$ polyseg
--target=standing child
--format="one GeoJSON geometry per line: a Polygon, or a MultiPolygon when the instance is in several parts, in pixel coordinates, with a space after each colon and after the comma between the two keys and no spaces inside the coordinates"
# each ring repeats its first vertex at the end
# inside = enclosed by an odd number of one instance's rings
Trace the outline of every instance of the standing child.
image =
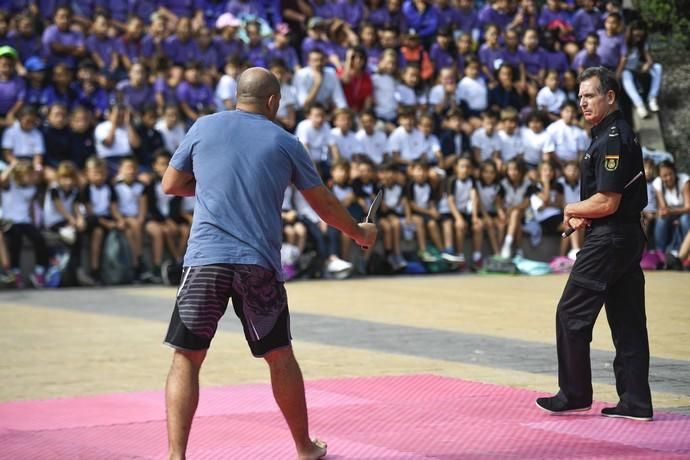
{"type": "Polygon", "coordinates": [[[381,228],[383,238],[384,250],[386,251],[387,259],[394,271],[399,271],[407,266],[407,262],[402,255],[401,247],[402,221],[405,215],[406,201],[407,200],[403,186],[396,180],[397,170],[396,166],[392,162],[388,162],[382,165],[380,189],[383,190],[383,198],[380,209],[378,223],[381,228]]]}
{"type": "Polygon", "coordinates": [[[619,81],[626,64],[628,51],[625,36],[621,33],[622,17],[619,13],[615,12],[608,15],[604,22],[604,29],[598,30],[599,40],[599,44],[597,52],[601,60],[601,65],[611,70],[616,72],[616,76],[619,81]]]}
{"type": "Polygon", "coordinates": [[[436,249],[442,248],[443,244],[440,227],[440,214],[437,207],[439,197],[437,191],[432,185],[429,179],[429,167],[425,160],[416,160],[411,167],[412,180],[408,185],[407,192],[406,221],[415,225],[420,259],[425,262],[437,262],[440,258],[427,248],[427,232],[436,249]]]}
{"type": "Polygon", "coordinates": [[[100,265],[103,241],[107,232],[117,228],[117,223],[112,216],[112,209],[115,202],[115,193],[113,188],[107,181],[107,169],[105,160],[94,155],[86,160],[86,184],[82,190],[81,202],[85,205],[86,211],[87,230],[90,242],[89,252],[90,258],[90,275],[96,282],[100,282],[100,265]]]}
{"type": "MultiPolygon", "coordinates": [[[[565,163],[563,170],[563,176],[559,177],[558,182],[563,186],[564,200],[564,205],[566,205],[580,201],[580,169],[578,161],[570,161],[565,163]]],[[[576,255],[584,241],[584,230],[578,230],[571,235],[568,239],[562,241],[561,245],[570,246],[570,250],[567,256],[574,260],[576,255]]]]}
{"type": "Polygon", "coordinates": [[[511,258],[513,243],[519,248],[522,238],[522,226],[526,209],[529,207],[529,199],[527,195],[527,190],[531,184],[530,180],[526,177],[526,172],[524,164],[521,160],[515,158],[508,161],[506,165],[506,176],[501,181],[501,185],[505,193],[504,202],[508,225],[505,237],[500,254],[502,258],[511,258]]]}
{"type": "Polygon", "coordinates": [[[0,183],[3,207],[3,219],[10,221],[12,225],[4,232],[9,247],[11,270],[14,275],[16,286],[20,288],[24,285],[22,279],[20,265],[20,258],[23,245],[23,237],[29,239],[34,249],[36,264],[29,279],[32,285],[37,288],[43,287],[45,273],[48,263],[48,255],[45,241],[36,224],[34,208],[37,198],[37,179],[35,171],[29,163],[15,160],[0,174],[0,183]]]}
{"type": "Polygon", "coordinates": [[[499,255],[499,242],[503,241],[506,229],[506,217],[503,204],[504,202],[505,192],[499,181],[498,169],[493,161],[484,161],[480,166],[480,171],[479,178],[476,184],[478,199],[478,213],[483,222],[483,228],[488,237],[494,255],[499,255]]]}
{"type": "Polygon", "coordinates": [[[43,136],[37,127],[39,122],[39,118],[36,109],[31,106],[24,106],[18,111],[17,115],[18,123],[11,126],[4,131],[2,138],[3,157],[5,162],[9,164],[17,160],[22,160],[32,163],[34,169],[38,172],[43,171],[45,148],[43,136]]]}
{"type": "MultiPolygon", "coordinates": [[[[351,165],[345,158],[334,162],[332,169],[332,181],[331,190],[334,195],[340,202],[350,213],[356,221],[361,221],[363,216],[363,212],[361,207],[358,202],[358,197],[350,180],[351,165]]],[[[328,227],[329,256],[333,260],[341,259],[347,261],[349,253],[349,246],[340,231],[333,227],[328,227]]]]}
{"type": "Polygon", "coordinates": [[[145,271],[142,256],[142,239],[143,227],[147,213],[148,207],[145,191],[146,186],[137,179],[138,164],[133,157],[126,157],[121,160],[118,175],[118,181],[114,184],[115,200],[112,207],[112,214],[116,220],[118,228],[122,230],[129,244],[133,264],[132,269],[136,274],[135,279],[142,281],[147,281],[151,278],[151,274],[145,271]]]}

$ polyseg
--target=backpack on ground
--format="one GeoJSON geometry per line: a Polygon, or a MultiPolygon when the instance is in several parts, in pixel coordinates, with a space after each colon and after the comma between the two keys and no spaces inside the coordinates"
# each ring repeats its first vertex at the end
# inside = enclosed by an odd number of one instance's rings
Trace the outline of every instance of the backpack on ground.
{"type": "Polygon", "coordinates": [[[133,281],[132,259],[128,243],[123,233],[114,229],[107,234],[103,247],[101,265],[101,279],[105,285],[110,285],[127,284],[133,281]]]}

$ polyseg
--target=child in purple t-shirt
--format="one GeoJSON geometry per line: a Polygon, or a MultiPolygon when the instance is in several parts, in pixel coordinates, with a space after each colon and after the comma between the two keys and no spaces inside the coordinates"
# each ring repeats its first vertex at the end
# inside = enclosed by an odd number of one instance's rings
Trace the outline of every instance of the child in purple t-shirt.
{"type": "Polygon", "coordinates": [[[261,34],[261,25],[256,21],[251,21],[246,24],[245,30],[248,38],[247,51],[247,56],[250,66],[261,67],[267,67],[268,48],[263,42],[261,34]]]}
{"type": "Polygon", "coordinates": [[[213,91],[209,86],[201,81],[200,74],[202,69],[199,63],[192,61],[185,68],[184,79],[179,85],[176,90],[176,95],[185,116],[191,121],[195,121],[197,118],[210,109],[214,108],[213,91]]]}
{"type": "MultiPolygon", "coordinates": [[[[281,23],[276,26],[273,40],[271,44],[269,44],[269,62],[280,58],[284,61],[289,71],[294,74],[300,67],[299,59],[295,48],[290,45],[290,30],[287,24],[281,23]]],[[[369,55],[369,62],[371,62],[371,55],[369,55]]]]}
{"type": "Polygon", "coordinates": [[[52,83],[46,89],[43,94],[41,105],[45,107],[49,106],[57,102],[64,104],[68,109],[72,108],[77,99],[77,93],[73,85],[73,72],[70,66],[65,63],[58,63],[53,67],[52,78],[52,83]]]}
{"type": "Polygon", "coordinates": [[[139,17],[133,17],[128,21],[125,33],[118,42],[123,67],[128,71],[134,63],[139,62],[142,57],[142,47],[143,49],[142,39],[144,31],[144,23],[139,17]]]}
{"type": "Polygon", "coordinates": [[[108,36],[108,32],[110,28],[110,20],[104,12],[99,12],[95,15],[91,29],[91,34],[86,40],[86,46],[90,54],[91,59],[95,62],[99,70],[106,76],[112,76],[116,71],[119,65],[119,60],[116,40],[108,36]]]}
{"type": "Polygon", "coordinates": [[[219,79],[219,69],[222,64],[222,56],[214,42],[212,32],[208,27],[204,25],[197,30],[195,38],[198,50],[198,59],[204,69],[204,80],[211,85],[219,79]]]}
{"type": "Polygon", "coordinates": [[[436,36],[436,42],[431,46],[430,53],[430,58],[437,72],[441,69],[447,67],[453,67],[455,64],[454,56],[456,53],[454,44],[452,38],[452,29],[449,27],[440,27],[436,36]]]}
{"type": "Polygon", "coordinates": [[[167,19],[164,15],[155,13],[152,18],[148,33],[144,36],[141,42],[141,52],[142,56],[148,59],[156,55],[161,55],[165,54],[165,40],[167,36],[167,19]]]}
{"type": "Polygon", "coordinates": [[[143,107],[152,102],[154,98],[154,90],[148,82],[146,67],[141,63],[135,63],[131,68],[129,72],[129,79],[120,82],[116,87],[119,101],[136,113],[141,111],[143,107]]]}
{"type": "Polygon", "coordinates": [[[79,63],[77,74],[78,82],[76,87],[77,95],[77,105],[90,108],[98,120],[105,114],[110,102],[108,92],[98,84],[98,68],[94,62],[88,60],[84,60],[79,63]]]}
{"type": "Polygon", "coordinates": [[[44,55],[50,66],[59,62],[64,62],[73,68],[77,59],[83,57],[86,53],[86,48],[82,34],[71,29],[72,23],[71,9],[65,6],[61,6],[56,10],[54,18],[54,24],[45,29],[42,39],[44,55]]]}
{"type": "Polygon", "coordinates": [[[627,47],[624,35],[620,33],[622,18],[620,14],[616,13],[609,14],[604,23],[604,30],[598,30],[599,40],[598,54],[601,60],[602,65],[616,72],[616,76],[620,79],[627,60],[627,47]]]}
{"type": "Polygon", "coordinates": [[[482,66],[482,71],[483,75],[487,81],[489,87],[494,87],[497,83],[495,77],[496,61],[502,59],[502,50],[499,43],[499,34],[500,32],[497,26],[493,24],[488,24],[485,29],[484,32],[485,43],[480,48],[478,52],[478,56],[482,66]]]}
{"type": "Polygon", "coordinates": [[[523,38],[523,45],[521,48],[521,56],[525,71],[525,83],[528,94],[533,102],[539,89],[543,86],[543,82],[547,64],[543,51],[539,46],[538,32],[534,29],[529,29],[525,31],[523,38]]]}
{"type": "Polygon", "coordinates": [[[589,33],[585,39],[583,49],[576,54],[571,64],[571,68],[579,74],[580,73],[587,68],[592,67],[596,67],[601,65],[601,59],[598,54],[599,36],[595,33],[589,33]]]}
{"type": "Polygon", "coordinates": [[[0,131],[14,123],[14,118],[16,113],[23,104],[25,95],[25,83],[21,78],[15,75],[15,70],[16,54],[12,48],[6,47],[2,48],[9,48],[6,53],[0,53],[0,131]]]}
{"type": "Polygon", "coordinates": [[[21,14],[16,19],[16,32],[10,34],[9,43],[17,52],[21,61],[25,62],[31,57],[41,55],[42,47],[41,39],[37,32],[34,18],[28,14],[21,14]]]}
{"type": "Polygon", "coordinates": [[[192,36],[191,21],[189,18],[180,18],[176,26],[176,30],[175,34],[167,38],[165,44],[165,50],[166,54],[174,64],[183,65],[193,60],[198,60],[198,47],[192,36]]]}

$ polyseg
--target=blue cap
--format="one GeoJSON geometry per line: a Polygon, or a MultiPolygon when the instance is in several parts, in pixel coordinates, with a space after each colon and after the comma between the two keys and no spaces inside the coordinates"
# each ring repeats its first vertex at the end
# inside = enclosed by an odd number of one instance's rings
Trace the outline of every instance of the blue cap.
{"type": "Polygon", "coordinates": [[[46,65],[44,61],[40,57],[36,56],[32,56],[26,60],[24,65],[27,71],[31,72],[35,72],[42,71],[46,69],[46,65]]]}

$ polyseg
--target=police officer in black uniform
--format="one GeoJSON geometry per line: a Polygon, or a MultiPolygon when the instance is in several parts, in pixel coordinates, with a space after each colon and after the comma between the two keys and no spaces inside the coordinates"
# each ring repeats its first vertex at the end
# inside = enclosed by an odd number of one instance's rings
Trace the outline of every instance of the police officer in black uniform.
{"type": "Polygon", "coordinates": [[[618,406],[603,409],[601,415],[651,421],[653,413],[648,377],[649,371],[649,350],[645,311],[644,276],[639,264],[646,239],[640,225],[640,213],[647,203],[646,186],[641,149],[632,130],[616,106],[620,88],[614,74],[603,67],[585,69],[580,76],[580,105],[585,119],[592,124],[592,142],[583,159],[581,169],[581,201],[565,206],[564,223],[572,229],[585,228],[585,243],[578,255],[557,308],[556,323],[559,384],[560,390],[555,396],[537,399],[537,406],[553,414],[590,410],[593,397],[591,378],[590,345],[594,323],[604,303],[616,353],[613,364],[619,401],[618,406]]]}

